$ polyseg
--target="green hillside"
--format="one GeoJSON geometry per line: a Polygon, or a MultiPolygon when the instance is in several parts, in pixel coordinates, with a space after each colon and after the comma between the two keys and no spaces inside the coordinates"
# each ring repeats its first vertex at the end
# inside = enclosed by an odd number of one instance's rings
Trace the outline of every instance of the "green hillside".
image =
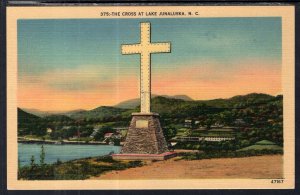
{"type": "Polygon", "coordinates": [[[280,100],[280,96],[276,97],[267,94],[257,93],[250,93],[252,94],[234,96],[234,97],[226,99],[222,99],[206,100],[201,100],[196,102],[201,103],[203,103],[209,106],[211,106],[221,108],[230,108],[236,107],[236,108],[248,106],[252,105],[256,105],[266,103],[270,101],[274,101],[278,99],[279,98],[280,100]]]}
{"type": "Polygon", "coordinates": [[[19,124],[24,123],[35,122],[41,119],[40,118],[40,117],[37,116],[33,114],[28,113],[23,110],[19,108],[18,109],[18,122],[19,124]]]}
{"type": "MultiPolygon", "coordinates": [[[[219,135],[220,132],[213,131],[215,124],[220,124],[224,126],[234,127],[239,130],[231,136],[236,136],[236,142],[230,144],[240,148],[250,146],[261,140],[269,140],[280,146],[283,146],[283,96],[273,96],[265,94],[252,93],[247,95],[240,96],[236,96],[226,99],[205,100],[199,101],[187,101],[180,99],[158,96],[151,98],[151,111],[160,114],[160,122],[165,134],[168,139],[174,137],[184,127],[186,118],[194,122],[185,131],[193,136],[204,136],[203,132],[196,130],[199,128],[206,128],[211,135],[219,135]],[[237,121],[243,121],[239,124],[237,121]]],[[[42,134],[48,128],[55,129],[56,133],[59,132],[64,136],[64,130],[72,126],[71,130],[79,129],[82,132],[87,132],[86,135],[90,134],[94,127],[104,126],[117,127],[127,127],[131,119],[131,114],[140,110],[139,105],[132,109],[128,109],[106,106],[101,106],[91,110],[79,110],[69,113],[52,115],[41,118],[18,109],[18,129],[20,134],[42,134]]]]}
{"type": "Polygon", "coordinates": [[[268,140],[263,140],[258,142],[254,143],[257,145],[277,145],[275,143],[268,140]]]}
{"type": "MultiPolygon", "coordinates": [[[[114,106],[114,107],[126,109],[133,109],[139,106],[140,106],[140,99],[138,98],[134,98],[136,99],[132,99],[121,102],[118,104],[114,106]]],[[[153,94],[151,95],[151,99],[155,99],[157,97],[163,97],[169,99],[175,99],[187,101],[193,101],[193,99],[186,95],[178,95],[172,96],[162,95],[160,96],[153,94]]]]}
{"type": "Polygon", "coordinates": [[[140,105],[140,99],[138,98],[134,98],[136,99],[132,99],[124,101],[123,101],[114,106],[114,107],[126,109],[132,109],[140,105]]]}
{"type": "Polygon", "coordinates": [[[44,134],[46,130],[46,126],[44,124],[43,120],[39,117],[32,114],[26,112],[19,108],[17,113],[18,115],[18,135],[24,135],[33,134],[40,135],[44,134]]]}
{"type": "Polygon", "coordinates": [[[237,151],[241,151],[256,150],[272,150],[283,151],[283,148],[277,145],[273,142],[267,140],[264,140],[257,142],[253,145],[243,148],[237,151]]]}
{"type": "Polygon", "coordinates": [[[76,119],[86,118],[87,119],[96,119],[94,118],[101,119],[115,117],[120,117],[123,112],[127,111],[127,109],[118,108],[106,106],[103,106],[96,108],[92,110],[86,111],[75,112],[70,115],[71,118],[76,119]]]}
{"type": "MultiPolygon", "coordinates": [[[[258,110],[267,109],[276,109],[276,111],[270,114],[280,114],[282,110],[282,96],[276,96],[276,97],[265,94],[252,93],[244,96],[237,96],[227,99],[222,99],[191,101],[186,101],[181,99],[159,96],[157,96],[151,99],[151,110],[154,112],[159,113],[162,117],[184,119],[185,118],[196,118],[207,117],[219,113],[224,120],[230,123],[231,118],[235,118],[239,117],[246,118],[242,115],[248,115],[245,120],[250,120],[250,117],[254,117],[259,114],[258,110]]],[[[137,106],[133,109],[127,109],[118,107],[102,106],[91,110],[78,110],[57,115],[51,115],[43,118],[49,120],[65,120],[70,121],[70,119],[97,119],[122,118],[128,118],[132,112],[139,111],[139,106],[137,106]],[[66,116],[68,118],[62,118],[62,116],[66,116]]],[[[125,104],[129,107],[133,106],[133,101],[139,101],[139,99],[134,100],[129,100],[117,105],[126,107],[125,104]]],[[[268,117],[267,115],[262,117],[268,117]]]]}
{"type": "Polygon", "coordinates": [[[73,119],[67,116],[59,114],[54,114],[56,115],[52,115],[44,117],[43,120],[49,122],[54,122],[52,121],[59,122],[70,122],[74,121],[73,119]]]}

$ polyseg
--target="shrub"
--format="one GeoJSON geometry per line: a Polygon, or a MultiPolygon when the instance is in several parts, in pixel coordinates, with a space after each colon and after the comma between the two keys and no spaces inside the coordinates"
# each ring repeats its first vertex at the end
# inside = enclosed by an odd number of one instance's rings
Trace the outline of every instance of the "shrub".
{"type": "Polygon", "coordinates": [[[97,158],[96,161],[99,162],[105,162],[112,163],[117,162],[111,157],[113,156],[108,155],[106,156],[102,156],[97,158]]]}
{"type": "Polygon", "coordinates": [[[125,162],[113,160],[111,156],[102,156],[104,157],[99,157],[94,160],[94,162],[105,162],[109,164],[102,165],[104,164],[90,163],[93,158],[89,158],[78,160],[69,161],[64,163],[58,159],[56,163],[50,165],[48,164],[35,164],[33,157],[32,159],[32,163],[28,166],[19,167],[18,174],[18,179],[33,180],[81,180],[86,179],[92,176],[96,176],[101,174],[107,171],[116,170],[123,170],[127,168],[131,168],[136,167],[143,166],[142,161],[133,161],[125,162]]]}
{"type": "Polygon", "coordinates": [[[128,167],[130,168],[143,166],[143,165],[142,161],[131,161],[128,163],[128,167]]]}

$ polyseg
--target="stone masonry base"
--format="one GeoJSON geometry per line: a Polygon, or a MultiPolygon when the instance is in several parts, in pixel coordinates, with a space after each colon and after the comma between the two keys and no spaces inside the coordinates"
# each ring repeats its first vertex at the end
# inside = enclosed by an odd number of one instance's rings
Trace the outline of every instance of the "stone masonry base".
{"type": "Polygon", "coordinates": [[[159,119],[159,115],[155,113],[132,113],[132,119],[130,125],[125,142],[121,150],[121,154],[160,154],[164,153],[169,152],[166,140],[165,140],[162,129],[160,125],[159,119]]]}

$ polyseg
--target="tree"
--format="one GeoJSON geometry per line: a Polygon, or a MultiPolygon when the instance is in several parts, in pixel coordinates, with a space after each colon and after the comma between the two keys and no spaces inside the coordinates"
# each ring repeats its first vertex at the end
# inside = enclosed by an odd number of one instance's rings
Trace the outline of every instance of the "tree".
{"type": "Polygon", "coordinates": [[[62,134],[63,138],[69,138],[74,136],[77,132],[78,128],[74,126],[71,127],[62,131],[62,134]]]}
{"type": "Polygon", "coordinates": [[[206,122],[204,122],[208,130],[209,128],[210,130],[212,123],[213,125],[213,123],[212,119],[209,118],[204,121],[206,122]]]}
{"type": "Polygon", "coordinates": [[[86,137],[90,136],[93,132],[93,126],[82,126],[79,128],[80,134],[81,137],[86,137]]]}
{"type": "Polygon", "coordinates": [[[250,142],[247,140],[242,140],[241,143],[241,147],[246,147],[250,145],[250,142]]]}
{"type": "Polygon", "coordinates": [[[35,161],[35,159],[33,155],[32,154],[30,161],[30,167],[32,168],[36,166],[35,161]]]}
{"type": "Polygon", "coordinates": [[[111,126],[104,126],[100,128],[94,137],[94,139],[100,141],[98,140],[103,140],[105,134],[107,133],[114,132],[114,131],[111,126]]]}
{"type": "Polygon", "coordinates": [[[45,164],[45,154],[44,147],[42,144],[41,148],[40,159],[40,166],[42,166],[42,168],[45,164]]]}
{"type": "Polygon", "coordinates": [[[173,126],[168,126],[164,128],[163,129],[163,133],[166,139],[167,140],[168,140],[174,137],[177,133],[177,129],[173,126]]]}
{"type": "Polygon", "coordinates": [[[38,166],[35,162],[35,159],[33,155],[32,154],[30,161],[30,165],[28,177],[29,179],[33,179],[37,176],[35,176],[37,168],[38,168],[38,166]]]}
{"type": "Polygon", "coordinates": [[[225,111],[221,113],[220,116],[221,121],[225,124],[228,125],[232,124],[232,123],[234,119],[233,120],[233,116],[232,112],[228,111],[225,111]]]}

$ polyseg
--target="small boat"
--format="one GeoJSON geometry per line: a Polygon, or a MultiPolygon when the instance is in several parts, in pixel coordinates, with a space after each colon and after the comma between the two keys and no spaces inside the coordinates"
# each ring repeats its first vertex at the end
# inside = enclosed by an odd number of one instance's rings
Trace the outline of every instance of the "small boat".
{"type": "Polygon", "coordinates": [[[115,142],[111,141],[110,140],[109,145],[114,145],[114,143],[115,142]]]}
{"type": "Polygon", "coordinates": [[[63,143],[61,141],[57,141],[53,144],[57,145],[61,145],[63,143]]]}

